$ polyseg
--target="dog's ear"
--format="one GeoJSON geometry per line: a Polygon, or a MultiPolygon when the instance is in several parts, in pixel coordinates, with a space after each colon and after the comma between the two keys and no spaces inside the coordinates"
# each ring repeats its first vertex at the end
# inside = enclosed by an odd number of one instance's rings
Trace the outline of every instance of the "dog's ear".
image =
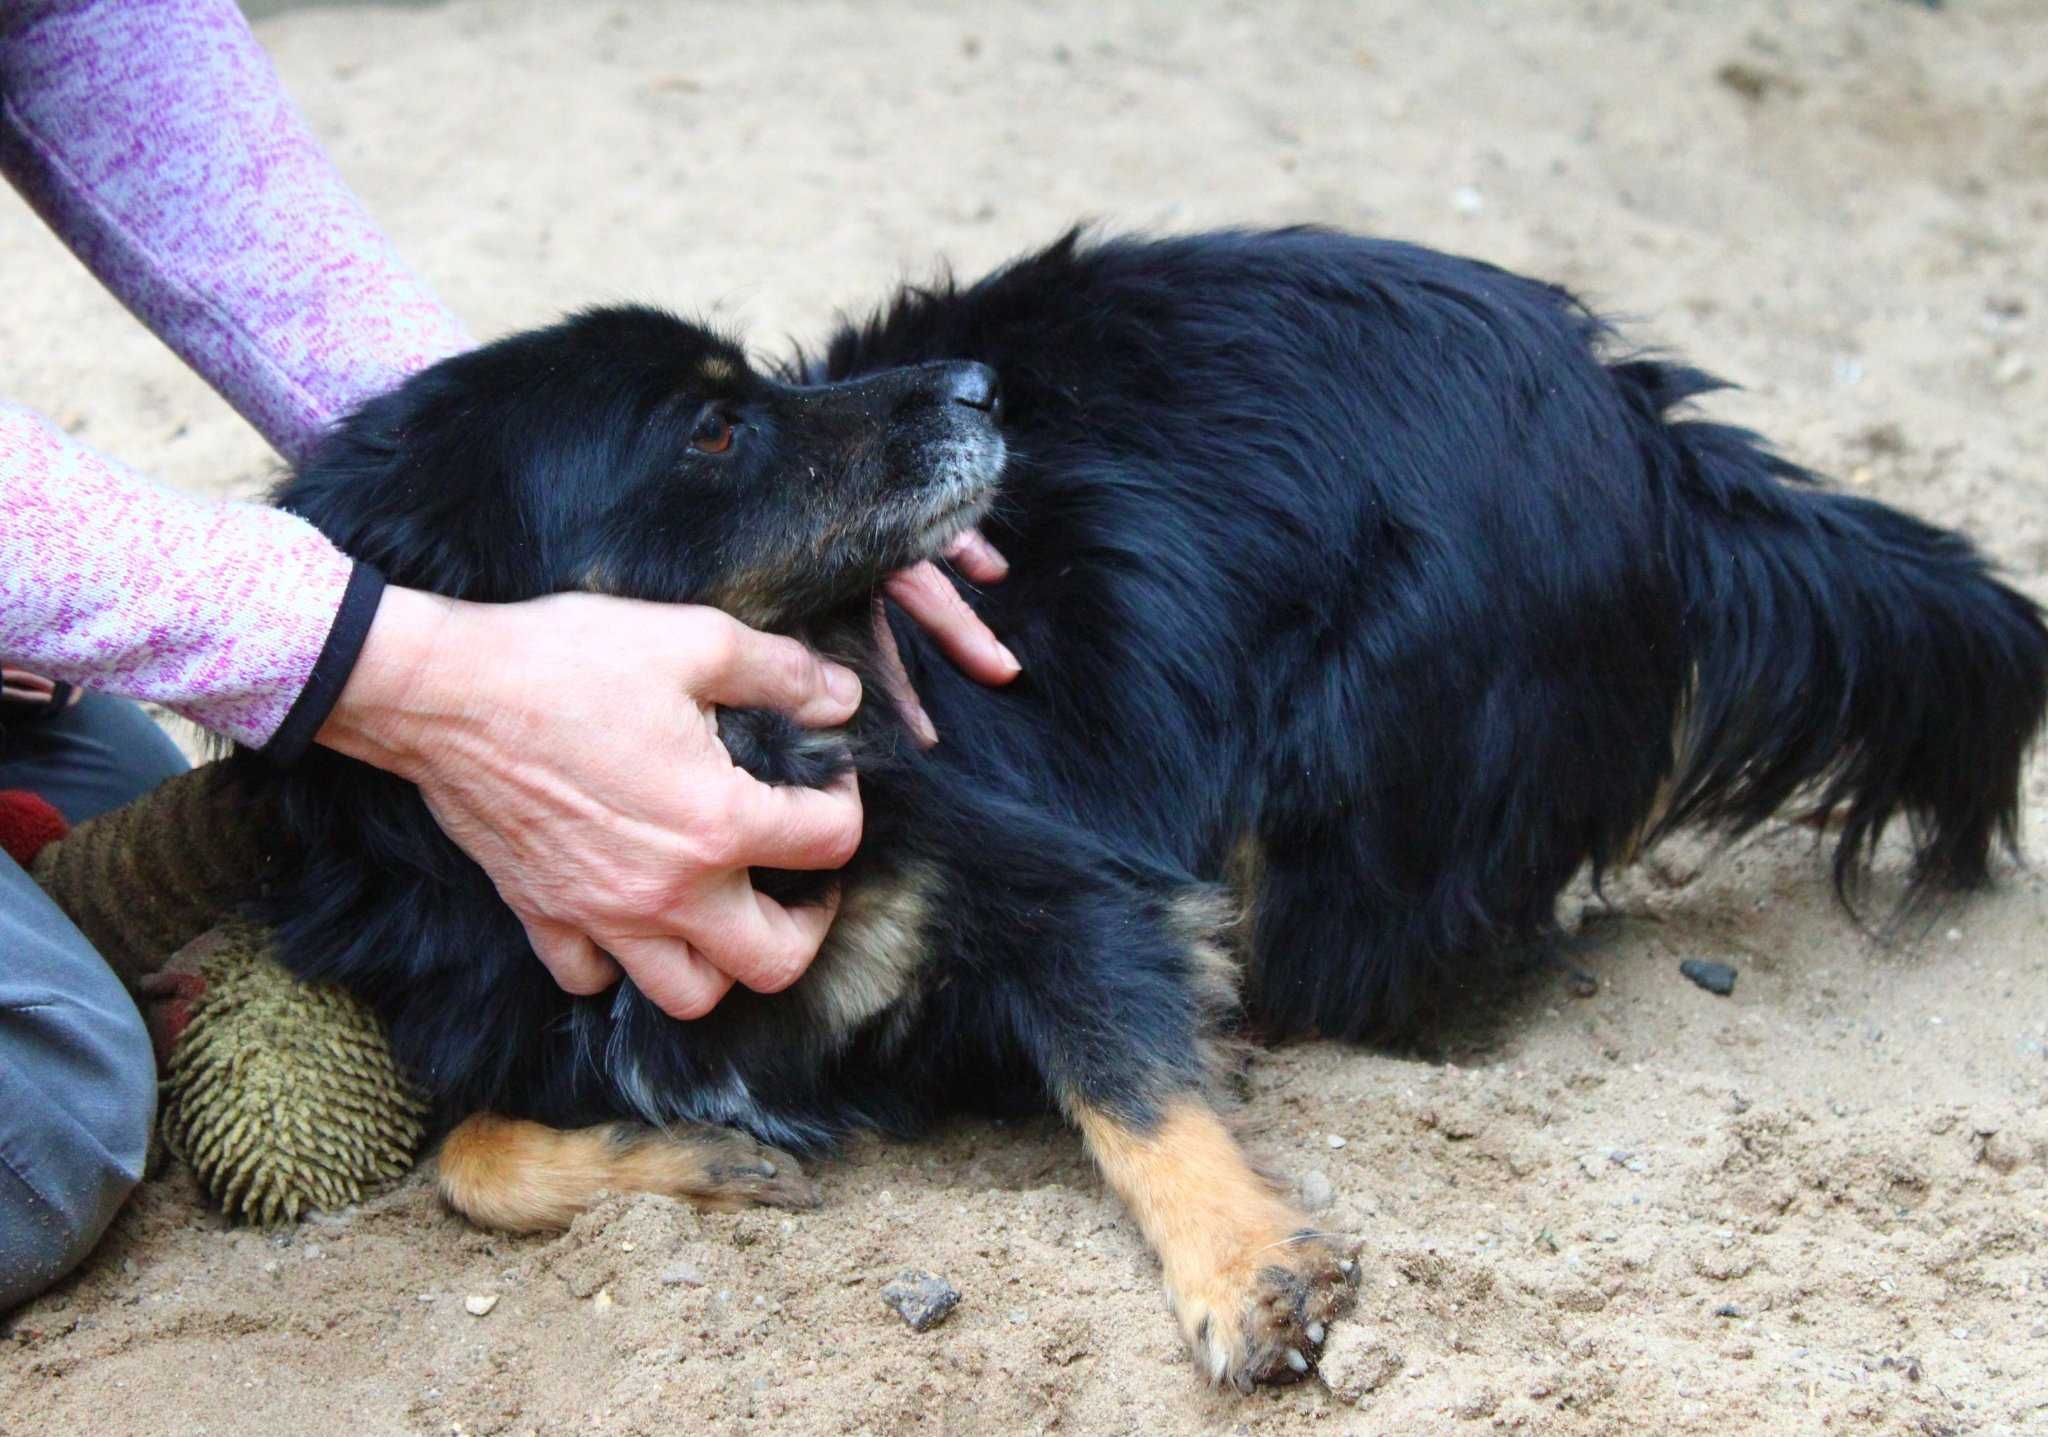
{"type": "Polygon", "coordinates": [[[520,545],[505,543],[505,535],[521,533],[519,488],[506,471],[498,444],[464,439],[463,420],[469,411],[460,385],[430,369],[389,394],[369,401],[340,424],[272,495],[275,504],[310,521],[348,555],[374,566],[392,583],[458,598],[499,601],[531,596],[535,577],[518,571],[520,545]]]}

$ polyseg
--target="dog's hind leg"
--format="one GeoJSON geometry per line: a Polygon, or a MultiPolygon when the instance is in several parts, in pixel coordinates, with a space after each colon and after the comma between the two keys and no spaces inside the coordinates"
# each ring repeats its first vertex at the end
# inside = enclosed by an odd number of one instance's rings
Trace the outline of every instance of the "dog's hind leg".
{"type": "Polygon", "coordinates": [[[661,1129],[621,1122],[569,1131],[493,1114],[476,1114],[460,1123],[443,1143],[438,1160],[440,1192],[448,1205],[482,1227],[515,1232],[559,1230],[606,1193],[660,1193],[715,1211],[757,1205],[796,1208],[816,1207],[817,1193],[793,1158],[732,1129],[704,1126],[661,1129]]]}

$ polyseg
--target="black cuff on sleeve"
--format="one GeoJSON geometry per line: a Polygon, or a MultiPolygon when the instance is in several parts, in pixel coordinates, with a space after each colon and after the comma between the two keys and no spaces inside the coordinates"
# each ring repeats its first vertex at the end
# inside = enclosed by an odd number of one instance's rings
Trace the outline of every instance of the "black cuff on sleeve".
{"type": "Polygon", "coordinates": [[[384,593],[385,579],[376,569],[359,562],[354,565],[338,611],[311,674],[285,718],[261,752],[279,767],[291,764],[303,754],[331,712],[355,666],[384,593]]]}

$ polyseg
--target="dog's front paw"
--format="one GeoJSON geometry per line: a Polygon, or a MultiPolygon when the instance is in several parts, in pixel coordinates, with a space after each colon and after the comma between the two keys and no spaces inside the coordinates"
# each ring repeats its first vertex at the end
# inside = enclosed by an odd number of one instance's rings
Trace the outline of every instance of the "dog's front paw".
{"type": "Polygon", "coordinates": [[[1306,1230],[1250,1246],[1189,1290],[1176,1295],[1176,1309],[1196,1362],[1210,1381],[1248,1391],[1257,1383],[1293,1383],[1310,1372],[1326,1338],[1328,1324],[1352,1306],[1358,1279],[1357,1244],[1343,1244],[1328,1235],[1306,1230]]]}
{"type": "Polygon", "coordinates": [[[696,1155],[703,1169],[690,1185],[698,1205],[736,1208],[753,1204],[789,1209],[812,1209],[821,1205],[819,1192],[793,1156],[737,1132],[724,1132],[704,1145],[696,1155]]]}

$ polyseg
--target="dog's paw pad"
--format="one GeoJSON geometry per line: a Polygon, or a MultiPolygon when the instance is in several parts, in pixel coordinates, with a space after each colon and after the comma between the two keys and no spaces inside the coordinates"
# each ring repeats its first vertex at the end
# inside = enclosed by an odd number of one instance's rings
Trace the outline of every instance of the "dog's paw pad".
{"type": "Polygon", "coordinates": [[[1256,1384],[1284,1384],[1301,1380],[1313,1370],[1332,1322],[1354,1303],[1358,1266],[1333,1238],[1305,1231],[1269,1250],[1250,1254],[1235,1267],[1239,1276],[1223,1275],[1207,1301],[1195,1303],[1189,1333],[1198,1363],[1212,1381],[1247,1391],[1256,1384]]]}

